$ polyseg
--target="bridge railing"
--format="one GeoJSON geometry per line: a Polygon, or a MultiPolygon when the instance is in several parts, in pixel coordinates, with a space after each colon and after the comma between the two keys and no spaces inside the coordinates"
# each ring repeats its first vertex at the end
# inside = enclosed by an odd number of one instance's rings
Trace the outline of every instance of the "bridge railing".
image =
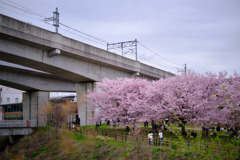
{"type": "Polygon", "coordinates": [[[0,128],[9,128],[24,127],[37,127],[38,123],[37,125],[37,120],[0,120],[0,128]]]}

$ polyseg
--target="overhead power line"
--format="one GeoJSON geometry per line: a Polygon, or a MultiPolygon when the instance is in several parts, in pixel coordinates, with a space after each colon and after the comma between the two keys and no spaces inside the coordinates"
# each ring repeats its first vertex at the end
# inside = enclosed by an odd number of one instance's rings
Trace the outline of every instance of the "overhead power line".
{"type": "MultiPolygon", "coordinates": [[[[15,9],[17,9],[28,15],[28,16],[22,14],[18,12],[17,13],[22,15],[24,16],[40,22],[54,26],[48,22],[51,21],[53,21],[53,18],[46,18],[48,17],[37,12],[20,5],[9,0],[6,0],[13,4],[11,4],[0,1],[2,3],[15,9]],[[35,17],[37,16],[38,18],[35,17]]],[[[59,30],[60,29],[64,31],[75,35],[93,42],[99,44],[103,46],[106,46],[106,44],[110,43],[110,42],[83,32],[79,30],[73,28],[65,24],[59,22],[60,26],[59,30]],[[63,27],[65,27],[69,29],[74,31],[74,32],[72,32],[62,28],[63,27]],[[85,35],[83,36],[82,36],[78,34],[74,33],[75,32],[80,33],[80,34],[85,35]],[[84,37],[84,36],[88,36],[86,37],[84,37]],[[93,39],[95,40],[92,40],[93,39]]],[[[172,66],[168,64],[157,61],[156,60],[146,56],[143,54],[139,53],[138,57],[139,56],[142,59],[149,61],[149,62],[157,64],[163,67],[169,68],[172,69],[176,69],[178,70],[179,68],[172,66]]],[[[179,64],[169,60],[154,52],[150,49],[138,41],[139,44],[153,53],[166,60],[177,65],[183,66],[179,64]]],[[[124,49],[126,52],[124,53],[131,53],[131,51],[127,51],[124,49]]],[[[0,6],[1,7],[7,9],[7,8],[0,6]]],[[[131,56],[134,56],[130,54],[128,54],[131,56]]],[[[12,12],[16,12],[15,10],[12,12]]],[[[9,8],[8,10],[10,10],[9,8]]],[[[119,50],[118,48],[117,50],[119,50]]]]}
{"type": "Polygon", "coordinates": [[[39,13],[29,9],[25,7],[13,2],[9,0],[6,1],[10,1],[8,2],[12,3],[22,8],[31,12],[31,13],[41,17],[48,17],[39,13]]]}
{"type": "Polygon", "coordinates": [[[90,37],[99,41],[106,44],[109,43],[111,42],[109,42],[99,38],[95,37],[83,32],[73,28],[62,23],[59,23],[63,26],[65,26],[65,27],[73,30],[80,33],[90,37]]]}
{"type": "Polygon", "coordinates": [[[138,41],[139,44],[143,46],[143,47],[147,49],[153,53],[166,60],[177,65],[182,66],[182,65],[174,62],[163,57],[157,53],[153,51],[138,41]]]}
{"type": "Polygon", "coordinates": [[[156,64],[158,64],[165,67],[175,69],[181,69],[176,67],[175,67],[162,63],[157,61],[144,56],[145,55],[139,54],[139,57],[141,57],[152,62],[156,64]]]}

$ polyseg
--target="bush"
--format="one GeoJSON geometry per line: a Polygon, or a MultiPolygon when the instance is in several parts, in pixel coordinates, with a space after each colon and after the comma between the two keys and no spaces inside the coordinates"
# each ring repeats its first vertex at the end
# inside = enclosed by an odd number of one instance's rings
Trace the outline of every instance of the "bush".
{"type": "Polygon", "coordinates": [[[190,151],[188,151],[184,153],[184,156],[187,157],[192,156],[194,154],[190,151]]]}
{"type": "Polygon", "coordinates": [[[33,155],[33,157],[38,155],[42,153],[47,151],[46,147],[44,146],[43,146],[40,148],[41,149],[33,153],[32,157],[33,155]]]}

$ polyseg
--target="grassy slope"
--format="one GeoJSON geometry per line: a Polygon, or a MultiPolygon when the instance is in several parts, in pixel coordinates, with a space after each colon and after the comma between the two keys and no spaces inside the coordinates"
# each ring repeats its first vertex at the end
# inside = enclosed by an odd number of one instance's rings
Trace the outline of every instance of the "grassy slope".
{"type": "MultiPolygon", "coordinates": [[[[48,127],[43,127],[33,134],[25,137],[21,139],[18,143],[11,147],[0,153],[0,159],[87,159],[102,159],[106,160],[115,159],[148,159],[178,159],[176,158],[192,159],[194,155],[189,151],[170,147],[170,149],[165,148],[151,147],[145,144],[116,141],[108,137],[99,136],[95,137],[90,135],[86,136],[64,130],[59,132],[59,136],[56,136],[55,131],[48,127]]],[[[89,126],[88,128],[93,128],[93,126],[89,126]]]]}
{"type": "MultiPolygon", "coordinates": [[[[90,135],[88,136],[80,135],[77,133],[66,131],[61,131],[58,137],[55,136],[53,131],[49,128],[45,127],[30,136],[26,136],[23,138],[16,144],[10,148],[1,153],[0,154],[1,159],[14,159],[18,160],[23,159],[87,159],[85,160],[94,159],[102,159],[106,160],[119,159],[153,159],[162,158],[165,156],[168,160],[169,156],[169,151],[167,155],[167,149],[161,149],[162,154],[160,156],[160,148],[143,145],[139,143],[135,143],[116,141],[112,139],[107,137],[99,136],[95,137],[90,135]]],[[[174,153],[174,157],[176,157],[178,153],[174,153]]]]}

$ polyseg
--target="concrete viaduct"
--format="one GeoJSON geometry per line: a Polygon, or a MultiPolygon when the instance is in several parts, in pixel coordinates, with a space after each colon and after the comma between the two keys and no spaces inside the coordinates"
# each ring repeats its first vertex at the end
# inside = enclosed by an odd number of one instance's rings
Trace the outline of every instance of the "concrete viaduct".
{"type": "Polygon", "coordinates": [[[92,124],[87,120],[87,117],[93,117],[94,112],[87,110],[85,101],[83,100],[87,93],[87,90],[93,90],[97,82],[101,82],[103,78],[114,79],[120,77],[129,77],[136,75],[154,80],[167,77],[174,76],[173,74],[127,58],[95,47],[72,39],[61,35],[20,21],[0,14],[0,60],[24,66],[41,71],[39,72],[28,70],[23,68],[17,69],[15,67],[0,65],[0,84],[22,90],[27,91],[23,96],[23,119],[36,120],[37,109],[37,105],[43,105],[43,102],[46,102],[48,98],[48,92],[76,92],[77,94],[78,114],[81,119],[81,125],[88,125],[92,124]]]}

